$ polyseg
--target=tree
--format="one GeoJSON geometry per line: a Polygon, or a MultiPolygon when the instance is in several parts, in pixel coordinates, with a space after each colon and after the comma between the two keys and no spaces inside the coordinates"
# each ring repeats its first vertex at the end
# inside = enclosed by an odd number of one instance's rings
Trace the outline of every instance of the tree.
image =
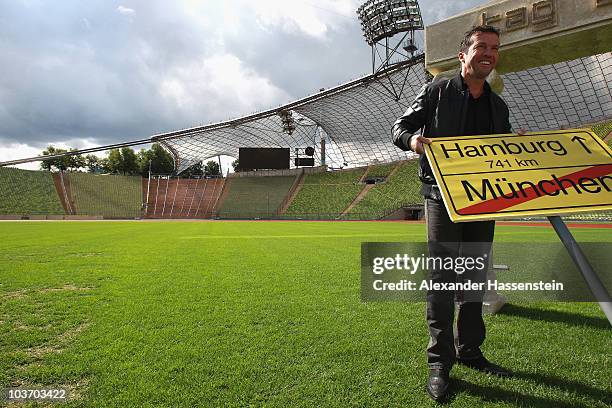
{"type": "Polygon", "coordinates": [[[88,154],[90,155],[85,156],[85,168],[86,166],[88,172],[92,173],[96,173],[103,172],[103,159],[102,159],[97,156],[93,154],[88,154]]]}
{"type": "MultiPolygon", "coordinates": [[[[69,170],[71,170],[75,171],[79,169],[84,168],[86,165],[86,161],[85,159],[82,155],[78,154],[80,155],[76,155],[68,156],[69,167],[68,165],[69,170]]],[[[70,149],[71,153],[73,151],[77,151],[77,149],[70,149]]]]}
{"type": "MultiPolygon", "coordinates": [[[[85,166],[86,162],[82,155],[74,155],[70,156],[65,156],[49,159],[45,159],[41,161],[41,169],[50,171],[53,170],[61,171],[70,170],[76,170],[85,166]]],[[[56,148],[50,144],[42,153],[43,156],[50,156],[68,153],[69,151],[65,149],[56,148]]],[[[71,153],[78,150],[73,148],[69,150],[71,153]]]]}
{"type": "Polygon", "coordinates": [[[99,163],[100,167],[102,173],[111,173],[109,166],[108,158],[98,158],[99,163]]]}
{"type": "Polygon", "coordinates": [[[107,160],[107,167],[110,173],[119,173],[121,169],[122,165],[122,163],[121,152],[117,149],[113,149],[109,151],[109,154],[107,160]]]}
{"type": "Polygon", "coordinates": [[[155,142],[149,150],[145,149],[141,150],[138,155],[138,160],[140,169],[140,173],[144,176],[147,176],[149,172],[149,164],[151,165],[151,174],[171,174],[174,170],[174,157],[169,153],[159,144],[155,142]]]}
{"type": "Polygon", "coordinates": [[[234,172],[239,172],[240,168],[239,167],[239,161],[240,160],[236,159],[231,164],[233,168],[234,172]]]}
{"type": "Polygon", "coordinates": [[[181,174],[182,176],[187,178],[195,176],[200,176],[205,175],[202,161],[199,161],[188,168],[183,172],[181,174]]]}
{"type": "Polygon", "coordinates": [[[150,155],[149,150],[145,149],[141,149],[137,154],[138,163],[139,165],[140,173],[143,177],[147,177],[148,176],[149,168],[149,157],[150,155]]]}
{"type": "Polygon", "coordinates": [[[125,175],[131,175],[138,174],[139,170],[138,160],[134,150],[128,147],[123,147],[121,150],[121,156],[123,161],[122,166],[123,164],[122,173],[125,175]]]}
{"type": "Polygon", "coordinates": [[[204,173],[207,175],[220,175],[220,168],[219,163],[213,160],[209,160],[204,167],[204,173]]]}
{"type": "Polygon", "coordinates": [[[138,159],[134,151],[128,147],[124,147],[120,149],[112,149],[109,153],[107,164],[108,170],[112,173],[127,175],[137,174],[139,171],[138,159]]]}
{"type": "MultiPolygon", "coordinates": [[[[46,159],[42,160],[40,165],[42,170],[50,171],[53,169],[57,169],[58,171],[62,171],[67,169],[67,163],[64,156],[59,158],[51,159],[46,159]]],[[[48,156],[60,154],[68,152],[67,150],[59,148],[50,145],[42,152],[42,156],[48,156]]]]}

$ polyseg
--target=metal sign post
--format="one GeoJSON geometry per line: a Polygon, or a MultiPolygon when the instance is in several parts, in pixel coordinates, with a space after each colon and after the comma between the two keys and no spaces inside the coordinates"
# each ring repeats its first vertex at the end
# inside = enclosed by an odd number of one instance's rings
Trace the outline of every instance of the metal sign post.
{"type": "Polygon", "coordinates": [[[593,133],[585,129],[570,130],[537,132],[526,135],[500,135],[435,138],[426,146],[426,153],[439,186],[449,216],[453,222],[484,220],[539,215],[546,215],[580,272],[608,320],[612,326],[612,298],[590,264],[559,214],[612,209],[612,150],[593,133]]]}
{"type": "Polygon", "coordinates": [[[553,227],[566,248],[569,254],[578,268],[591,291],[597,300],[601,308],[612,326],[612,299],[603,284],[582,252],[578,244],[564,222],[559,216],[549,216],[548,218],[553,227]]]}

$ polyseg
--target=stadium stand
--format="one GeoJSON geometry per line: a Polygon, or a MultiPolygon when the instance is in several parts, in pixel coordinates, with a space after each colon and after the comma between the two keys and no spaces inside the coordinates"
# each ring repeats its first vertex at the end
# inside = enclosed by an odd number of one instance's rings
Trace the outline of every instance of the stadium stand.
{"type": "Polygon", "coordinates": [[[207,178],[187,179],[164,177],[152,177],[149,184],[149,179],[143,179],[143,195],[148,196],[145,215],[146,218],[212,218],[216,213],[216,207],[225,182],[224,178],[207,178]]]}
{"type": "Polygon", "coordinates": [[[69,179],[66,177],[64,177],[64,171],[56,173],[52,173],[53,179],[58,196],[64,209],[66,215],[74,215],[75,213],[74,204],[70,197],[72,197],[69,179]]]}
{"type": "Polygon", "coordinates": [[[295,198],[298,191],[302,188],[306,175],[304,172],[300,172],[295,179],[287,195],[283,201],[280,205],[278,210],[278,214],[281,215],[285,213],[295,198]]]}
{"type": "MultiPolygon", "coordinates": [[[[45,216],[92,216],[108,218],[240,218],[329,219],[380,219],[409,217],[422,210],[423,203],[417,174],[418,160],[408,160],[337,171],[325,171],[325,167],[287,170],[272,174],[257,172],[236,174],[227,179],[220,178],[185,179],[158,175],[150,180],[136,177],[82,173],[55,173],[0,167],[0,216],[15,218],[45,216]]],[[[562,216],[567,220],[594,222],[612,221],[612,211],[589,212],[562,216]]],[[[592,130],[612,148],[612,121],[592,125],[592,130]]],[[[528,217],[524,220],[545,220],[545,217],[528,217]]]]}
{"type": "Polygon", "coordinates": [[[55,188],[52,173],[44,171],[35,171],[4,167],[0,167],[0,214],[5,215],[17,215],[22,216],[42,214],[50,214],[63,215],[64,211],[55,188]]]}
{"type": "MultiPolygon", "coordinates": [[[[612,134],[612,121],[607,121],[609,122],[605,122],[597,124],[592,127],[592,130],[601,138],[605,140],[608,135],[612,134]]],[[[607,141],[612,141],[612,137],[611,139],[607,141]]]]}
{"type": "Polygon", "coordinates": [[[231,219],[246,218],[275,218],[281,205],[288,194],[297,177],[297,176],[236,177],[232,177],[228,179],[226,187],[226,193],[218,212],[218,217],[231,219]]]}
{"type": "Polygon", "coordinates": [[[143,198],[141,184],[141,177],[133,176],[105,175],[96,175],[88,173],[74,173],[65,173],[64,177],[70,180],[72,199],[74,203],[76,215],[99,216],[106,218],[141,218],[143,198]]]}
{"type": "Polygon", "coordinates": [[[364,173],[364,178],[370,178],[387,177],[393,170],[398,164],[398,162],[392,162],[394,163],[389,163],[377,165],[373,165],[369,166],[365,174],[364,173]]]}
{"type": "Polygon", "coordinates": [[[420,194],[420,182],[417,176],[418,166],[418,160],[409,160],[401,163],[399,168],[384,182],[375,184],[361,200],[352,207],[346,216],[349,218],[367,218],[376,219],[381,218],[393,211],[405,206],[419,206],[423,204],[423,200],[420,194]]]}
{"type": "Polygon", "coordinates": [[[349,206],[365,186],[359,182],[365,172],[366,168],[358,168],[356,169],[346,170],[314,174],[307,175],[302,186],[281,218],[328,219],[336,219],[349,206]]]}

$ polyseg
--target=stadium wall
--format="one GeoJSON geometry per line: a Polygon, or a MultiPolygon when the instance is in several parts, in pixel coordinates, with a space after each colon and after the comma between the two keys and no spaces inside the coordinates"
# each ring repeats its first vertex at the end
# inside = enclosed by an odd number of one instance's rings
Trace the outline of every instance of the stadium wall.
{"type": "Polygon", "coordinates": [[[145,208],[145,218],[163,218],[167,219],[178,218],[190,218],[197,219],[212,218],[216,216],[218,203],[226,181],[224,178],[204,178],[190,179],[163,177],[154,177],[150,179],[143,179],[143,196],[147,197],[145,208]]]}

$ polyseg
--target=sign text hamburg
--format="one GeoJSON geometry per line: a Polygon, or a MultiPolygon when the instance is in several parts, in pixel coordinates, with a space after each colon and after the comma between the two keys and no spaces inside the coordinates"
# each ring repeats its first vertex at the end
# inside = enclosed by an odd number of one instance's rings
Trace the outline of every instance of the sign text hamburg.
{"type": "Polygon", "coordinates": [[[459,137],[433,138],[431,144],[426,146],[426,152],[442,192],[449,215],[454,222],[539,215],[547,215],[612,209],[612,152],[601,139],[588,130],[567,130],[551,132],[533,133],[522,136],[518,135],[466,136],[459,137]]]}

